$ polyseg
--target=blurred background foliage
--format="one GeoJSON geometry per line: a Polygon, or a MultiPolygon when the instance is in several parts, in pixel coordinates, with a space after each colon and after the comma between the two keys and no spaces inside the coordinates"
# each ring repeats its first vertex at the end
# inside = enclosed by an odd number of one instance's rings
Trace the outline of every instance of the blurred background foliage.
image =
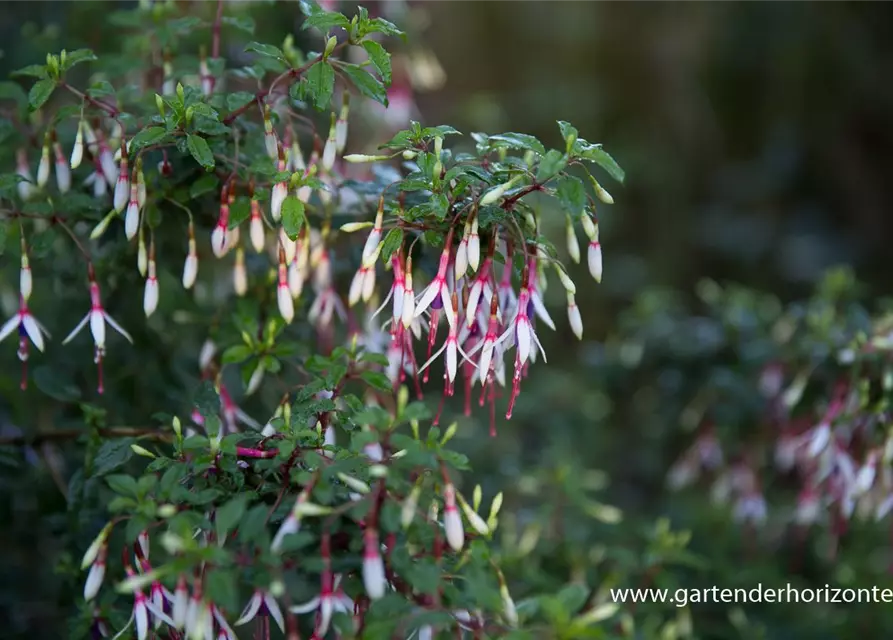
{"type": "MultiPolygon", "coordinates": [[[[864,298],[890,291],[889,245],[893,232],[893,84],[893,6],[889,3],[626,3],[554,2],[422,2],[406,8],[367,2],[371,10],[408,11],[415,55],[434,54],[445,74],[442,83],[416,95],[417,115],[426,125],[447,123],[462,131],[519,131],[539,136],[548,146],[561,143],[555,119],[569,120],[588,139],[602,142],[628,173],[625,186],[612,189],[617,204],[599,211],[605,259],[605,283],[594,289],[584,266],[572,271],[584,320],[584,343],[577,343],[556,311],[559,330],[544,339],[550,365],[534,367],[509,424],[498,418],[498,437],[490,439],[486,413],[462,420],[457,440],[463,443],[487,495],[507,490],[503,535],[518,597],[559,588],[572,576],[596,585],[618,567],[645,567],[655,518],[667,515],[675,527],[693,530],[687,569],[676,569],[666,586],[817,586],[890,587],[891,548],[885,524],[851,528],[833,562],[821,555],[821,534],[798,537],[777,531],[754,536],[710,504],[706,490],[674,495],[665,488],[666,471],[693,438],[680,418],[700,387],[718,376],[739,393],[724,421],[742,434],[753,427],[746,400],[755,394],[753,372],[773,354],[765,329],[780,304],[809,294],[829,267],[846,263],[865,285],[864,298]],[[696,295],[704,277],[765,291],[766,298],[746,293],[720,308],[736,310],[732,320],[696,295]],[[578,494],[582,484],[603,488],[598,497],[624,510],[623,522],[578,494]],[[530,557],[517,550],[522,547],[537,538],[537,553],[530,557]],[[649,345],[641,358],[635,345],[649,345]]],[[[0,629],[44,638],[67,611],[65,574],[64,532],[77,528],[57,486],[66,482],[40,466],[20,465],[20,450],[4,447],[1,516],[0,629]]],[[[131,6],[126,2],[30,2],[0,2],[0,75],[42,59],[46,51],[85,46],[101,52],[118,49],[125,33],[105,18],[111,9],[131,6]]],[[[707,604],[691,607],[698,637],[835,638],[893,631],[893,615],[884,604],[741,606],[707,604]]],[[[144,369],[130,355],[107,364],[134,394],[114,400],[150,416],[195,359],[203,336],[197,331],[190,349],[144,369]]],[[[252,5],[257,40],[275,42],[297,32],[301,19],[295,2],[252,5]]],[[[14,422],[18,373],[11,345],[4,345],[1,407],[7,432],[14,422]]],[[[550,235],[561,237],[562,218],[544,216],[550,235]]],[[[134,329],[145,323],[135,308],[121,322],[134,329]]],[[[564,293],[553,284],[546,298],[560,310],[564,293]]],[[[15,260],[2,256],[4,280],[15,276],[15,260]]],[[[223,40],[226,56],[239,56],[238,40],[223,40]]],[[[58,408],[47,406],[46,424],[58,426],[58,408]]],[[[33,449],[32,458],[58,454],[33,449]]],[[[371,143],[389,137],[368,132],[371,143]]],[[[42,425],[16,425],[25,432],[42,425]]],[[[78,274],[70,286],[83,287],[78,274]]]]}

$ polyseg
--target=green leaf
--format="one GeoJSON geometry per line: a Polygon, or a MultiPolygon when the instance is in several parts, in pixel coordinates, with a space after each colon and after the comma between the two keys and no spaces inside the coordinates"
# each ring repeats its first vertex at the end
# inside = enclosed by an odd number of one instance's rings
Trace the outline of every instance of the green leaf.
{"type": "Polygon", "coordinates": [[[33,375],[36,386],[47,395],[62,402],[71,402],[79,399],[81,395],[79,387],[70,380],[66,379],[64,372],[57,367],[45,366],[36,367],[33,375]]]}
{"type": "Polygon", "coordinates": [[[25,178],[18,174],[9,173],[5,174],[0,174],[0,193],[13,189],[21,182],[28,182],[25,178]]]}
{"type": "Polygon", "coordinates": [[[610,176],[620,183],[623,183],[625,179],[625,172],[607,152],[603,151],[600,144],[589,144],[584,141],[578,140],[574,148],[574,152],[582,158],[589,161],[594,162],[604,169],[610,176]]]}
{"type": "Polygon", "coordinates": [[[562,170],[567,165],[567,159],[566,155],[557,150],[552,149],[543,157],[538,167],[536,177],[538,182],[544,182],[562,170]]]}
{"type": "Polygon", "coordinates": [[[136,479],[129,475],[125,474],[117,474],[106,477],[106,481],[109,487],[115,492],[122,495],[130,497],[139,497],[139,487],[136,479]]]}
{"type": "Polygon", "coordinates": [[[381,391],[389,393],[393,391],[393,386],[386,374],[376,371],[366,371],[362,373],[360,377],[372,387],[381,391]]]}
{"type": "Polygon", "coordinates": [[[112,95],[116,93],[114,88],[108,81],[102,80],[96,82],[89,87],[87,91],[88,94],[93,97],[100,97],[112,95]]]}
{"type": "Polygon", "coordinates": [[[215,517],[215,522],[218,538],[222,538],[238,523],[245,511],[248,503],[248,494],[240,494],[216,510],[215,517]]]}
{"type": "Polygon", "coordinates": [[[230,206],[230,215],[228,228],[232,230],[250,217],[250,200],[244,196],[239,196],[230,206]]]}
{"type": "Polygon", "coordinates": [[[255,52],[262,56],[275,59],[287,64],[287,60],[282,50],[276,46],[255,42],[251,42],[246,46],[245,51],[248,52],[255,52]]]}
{"type": "Polygon", "coordinates": [[[132,458],[134,454],[130,445],[135,442],[135,438],[107,439],[100,447],[93,460],[92,477],[98,477],[107,474],[119,468],[132,458]]]}
{"type": "Polygon", "coordinates": [[[239,606],[237,589],[238,577],[234,571],[230,570],[217,569],[213,569],[206,574],[204,585],[209,600],[213,602],[219,607],[230,611],[234,610],[239,606]]]}
{"type": "Polygon", "coordinates": [[[387,107],[388,103],[387,92],[384,84],[374,76],[357,65],[346,63],[342,63],[339,68],[343,72],[350,78],[361,94],[376,101],[387,107]]]}
{"type": "Polygon", "coordinates": [[[391,22],[382,18],[375,18],[370,20],[368,19],[362,20],[359,30],[361,36],[373,32],[391,36],[396,36],[405,40],[405,33],[398,28],[391,22]]]}
{"type": "Polygon", "coordinates": [[[33,85],[29,93],[28,99],[32,111],[35,111],[45,104],[55,89],[56,85],[54,80],[47,78],[38,81],[33,85]]]}
{"type": "Polygon", "coordinates": [[[335,75],[333,67],[327,62],[318,62],[310,67],[305,76],[305,78],[301,85],[304,89],[305,95],[310,98],[315,107],[319,110],[323,110],[329,107],[334,90],[335,75]]]}
{"type": "Polygon", "coordinates": [[[245,345],[235,345],[225,350],[220,360],[225,364],[232,364],[242,362],[251,357],[254,353],[252,349],[245,345]]]}
{"type": "Polygon", "coordinates": [[[190,153],[197,162],[207,170],[213,169],[215,165],[214,157],[206,140],[190,133],[187,137],[187,147],[190,153]]]}
{"type": "Polygon", "coordinates": [[[74,51],[66,53],[65,63],[61,69],[65,71],[80,63],[94,61],[98,59],[91,49],[79,49],[74,51]]]}
{"type": "Polygon", "coordinates": [[[282,204],[281,212],[282,218],[282,226],[289,238],[293,240],[297,239],[303,225],[305,217],[304,204],[298,198],[293,195],[289,195],[282,204]]]}
{"type": "Polygon", "coordinates": [[[255,20],[249,16],[224,16],[222,19],[222,23],[246,32],[253,35],[255,30],[255,20]]]}
{"type": "Polygon", "coordinates": [[[340,27],[346,29],[350,29],[350,21],[347,17],[340,13],[327,11],[323,9],[315,2],[311,0],[302,0],[300,3],[301,10],[305,16],[305,20],[302,26],[303,29],[314,27],[324,32],[333,27],[340,27]]]}
{"type": "Polygon", "coordinates": [[[368,55],[370,61],[381,77],[385,85],[390,85],[392,78],[391,56],[380,43],[370,40],[365,40],[362,44],[368,55]]]}
{"type": "Polygon", "coordinates": [[[590,594],[590,589],[584,585],[578,584],[572,584],[562,589],[556,596],[557,600],[561,603],[565,612],[570,616],[575,615],[582,608],[590,594]]]}
{"type": "Polygon", "coordinates": [[[546,154],[545,148],[541,142],[533,136],[525,134],[509,132],[504,134],[489,136],[488,140],[493,148],[504,148],[517,149],[527,151],[529,150],[542,155],[546,154]]]}
{"type": "Polygon", "coordinates": [[[578,137],[578,130],[574,126],[569,123],[565,121],[558,121],[558,125],[562,136],[565,141],[573,140],[575,141],[578,137]]]}
{"type": "Polygon", "coordinates": [[[400,227],[395,227],[388,232],[383,241],[381,252],[382,260],[386,263],[389,261],[392,255],[400,246],[403,240],[403,231],[400,227]]]}
{"type": "Polygon", "coordinates": [[[142,130],[135,135],[131,141],[131,150],[137,150],[161,142],[167,135],[165,128],[158,126],[152,126],[142,130]]]}
{"type": "Polygon", "coordinates": [[[190,186],[189,193],[190,199],[196,199],[206,193],[215,192],[219,183],[219,180],[217,176],[213,174],[205,174],[193,182],[190,186]]]}
{"type": "Polygon", "coordinates": [[[579,214],[585,206],[586,202],[586,190],[581,180],[573,176],[563,175],[558,178],[558,186],[556,194],[563,208],[573,215],[579,214]]]}
{"type": "Polygon", "coordinates": [[[28,66],[21,68],[10,73],[11,76],[25,76],[39,78],[47,78],[47,70],[46,65],[28,65],[28,66]]]}

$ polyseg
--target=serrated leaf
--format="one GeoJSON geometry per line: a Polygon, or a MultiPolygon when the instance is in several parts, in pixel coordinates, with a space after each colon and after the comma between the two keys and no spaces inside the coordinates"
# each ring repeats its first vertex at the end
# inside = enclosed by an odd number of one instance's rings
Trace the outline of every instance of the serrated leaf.
{"type": "Polygon", "coordinates": [[[119,468],[132,458],[134,454],[130,446],[136,441],[135,438],[107,439],[100,447],[93,460],[92,477],[98,477],[109,473],[119,468]]]}
{"type": "Polygon", "coordinates": [[[305,75],[304,81],[301,84],[305,95],[313,104],[319,110],[323,110],[328,108],[330,104],[334,90],[335,75],[333,67],[327,62],[318,62],[312,66],[305,75]]]}
{"type": "Polygon", "coordinates": [[[254,353],[252,349],[246,345],[235,345],[226,349],[221,357],[222,364],[232,364],[242,362],[251,357],[254,353]]]}
{"type": "Polygon", "coordinates": [[[567,163],[567,159],[566,155],[557,150],[552,149],[548,151],[539,163],[536,176],[538,182],[544,182],[554,176],[564,168],[567,163]]]}
{"type": "Polygon", "coordinates": [[[311,0],[302,0],[300,3],[301,10],[305,17],[302,28],[307,29],[313,27],[318,29],[324,32],[333,27],[340,27],[346,29],[350,29],[350,21],[347,17],[340,13],[327,11],[322,8],[315,2],[311,0]]]}
{"type": "Polygon", "coordinates": [[[255,42],[251,42],[246,46],[245,51],[258,53],[259,55],[275,59],[284,62],[288,62],[284,54],[280,48],[272,45],[255,42]]]}
{"type": "Polygon", "coordinates": [[[139,493],[139,487],[136,479],[129,475],[125,474],[117,474],[106,477],[106,482],[113,491],[119,494],[130,497],[138,497],[139,493]]]}
{"type": "Polygon", "coordinates": [[[393,386],[386,374],[375,371],[365,371],[360,376],[362,379],[375,389],[386,392],[390,392],[393,390],[393,386]]]}
{"type": "Polygon", "coordinates": [[[46,78],[36,82],[29,92],[28,99],[31,110],[33,111],[38,109],[45,104],[53,92],[56,86],[55,80],[46,78]]]}
{"type": "Polygon", "coordinates": [[[215,522],[218,538],[223,538],[231,529],[237,525],[245,511],[248,503],[248,494],[241,494],[217,509],[215,513],[215,522]]]}
{"type": "Polygon", "coordinates": [[[381,258],[386,263],[390,260],[392,255],[400,246],[403,240],[403,231],[400,227],[395,227],[388,232],[383,241],[381,252],[381,258]]]}
{"type": "Polygon", "coordinates": [[[194,159],[207,170],[213,169],[215,165],[214,157],[206,140],[197,135],[189,134],[187,137],[187,148],[194,159]]]}
{"type": "Polygon", "coordinates": [[[132,138],[130,150],[137,150],[161,142],[167,135],[165,128],[158,126],[144,128],[132,138]]]}
{"type": "Polygon", "coordinates": [[[290,239],[294,240],[297,239],[303,225],[305,217],[304,208],[304,204],[295,196],[289,195],[282,204],[281,212],[283,228],[290,239]]]}
{"type": "Polygon", "coordinates": [[[387,107],[388,103],[387,92],[385,87],[382,82],[360,67],[355,64],[344,63],[338,68],[347,75],[362,95],[372,99],[387,107]]]}
{"type": "Polygon", "coordinates": [[[489,136],[488,140],[492,147],[497,148],[502,147],[523,150],[529,150],[544,156],[546,152],[545,148],[541,142],[533,136],[525,134],[508,132],[504,134],[489,136]]]}
{"type": "Polygon", "coordinates": [[[91,49],[79,49],[74,51],[66,53],[65,63],[63,67],[63,71],[67,70],[76,65],[81,63],[94,61],[98,59],[91,49]]]}
{"type": "Polygon", "coordinates": [[[585,206],[586,202],[586,190],[581,180],[573,176],[563,175],[559,177],[556,194],[563,208],[574,215],[579,214],[585,206]]]}
{"type": "Polygon", "coordinates": [[[47,70],[46,65],[28,65],[28,66],[21,68],[10,73],[11,76],[23,76],[39,78],[47,78],[47,70]]]}
{"type": "Polygon", "coordinates": [[[392,78],[391,58],[390,53],[386,51],[382,45],[377,42],[370,40],[365,40],[362,44],[368,55],[370,61],[381,77],[385,85],[390,85],[392,78]]]}
{"type": "Polygon", "coordinates": [[[389,21],[382,18],[375,18],[370,20],[368,19],[362,21],[359,31],[362,36],[372,32],[380,33],[391,36],[397,36],[405,40],[405,33],[389,21]]]}
{"type": "Polygon", "coordinates": [[[625,172],[609,154],[602,149],[600,144],[591,144],[579,140],[574,148],[574,152],[584,159],[589,161],[594,162],[604,169],[608,174],[618,182],[623,183],[625,179],[625,172]]]}

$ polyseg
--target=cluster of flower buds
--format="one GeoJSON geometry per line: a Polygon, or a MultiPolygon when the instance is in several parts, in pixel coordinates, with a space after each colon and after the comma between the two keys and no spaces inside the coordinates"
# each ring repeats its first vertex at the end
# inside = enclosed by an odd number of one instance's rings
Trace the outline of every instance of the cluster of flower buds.
{"type": "MultiPolygon", "coordinates": [[[[893,458],[893,433],[880,432],[878,421],[862,412],[859,388],[848,381],[840,381],[835,384],[827,402],[816,414],[790,416],[803,397],[807,379],[803,374],[796,376],[785,385],[784,369],[774,362],[764,368],[758,385],[767,401],[767,413],[774,425],[774,471],[784,477],[796,477],[799,484],[797,499],[782,519],[802,529],[816,525],[829,527],[834,539],[838,539],[846,530],[846,523],[854,517],[866,520],[882,520],[893,510],[893,475],[889,463],[893,458]]],[[[695,482],[704,470],[713,476],[712,494],[715,501],[721,503],[732,502],[734,516],[739,520],[756,525],[765,523],[770,515],[761,488],[761,475],[771,471],[749,459],[738,458],[726,463],[713,427],[703,430],[694,443],[671,468],[668,479],[671,487],[680,488],[695,482]]]]}

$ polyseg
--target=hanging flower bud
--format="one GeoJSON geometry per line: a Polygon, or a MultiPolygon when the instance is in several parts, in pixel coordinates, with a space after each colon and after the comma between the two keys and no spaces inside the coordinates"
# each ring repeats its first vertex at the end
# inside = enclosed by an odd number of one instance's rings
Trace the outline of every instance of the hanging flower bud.
{"type": "Polygon", "coordinates": [[[264,141],[267,154],[273,159],[275,160],[280,156],[278,140],[270,117],[271,113],[270,108],[268,105],[264,107],[263,115],[264,131],[264,141]]]}
{"type": "Polygon", "coordinates": [[[245,262],[244,250],[240,245],[236,251],[235,261],[233,275],[234,289],[237,295],[241,297],[245,295],[247,291],[247,276],[245,262]]]}
{"type": "Polygon", "coordinates": [[[211,339],[207,339],[203,344],[200,350],[199,359],[199,369],[204,372],[212,362],[217,350],[215,343],[211,339]]]}
{"type": "Polygon", "coordinates": [[[87,579],[84,586],[84,599],[89,601],[95,598],[102,584],[104,577],[106,568],[107,546],[104,542],[99,549],[98,554],[91,564],[87,579]]]}
{"type": "MultiPolygon", "coordinates": [[[[90,239],[96,240],[104,234],[112,220],[113,219],[118,217],[117,211],[111,210],[93,229],[90,235],[90,239]]],[[[100,178],[98,183],[105,184],[103,180],[100,178]]]]}
{"type": "Polygon", "coordinates": [[[290,324],[294,318],[294,301],[291,295],[288,284],[288,270],[284,248],[280,247],[279,252],[279,262],[278,279],[277,298],[280,315],[290,324]]]}
{"type": "Polygon", "coordinates": [[[478,231],[478,218],[477,213],[475,210],[472,215],[471,227],[468,238],[468,250],[467,248],[468,263],[471,268],[472,273],[476,273],[480,264],[480,239],[478,231]]]}
{"type": "Polygon", "coordinates": [[[184,288],[188,290],[193,286],[196,280],[198,268],[198,259],[196,249],[196,242],[194,232],[194,228],[192,220],[190,219],[188,230],[188,251],[184,266],[182,281],[184,288]]]}
{"type": "Polygon", "coordinates": [[[148,263],[148,274],[145,287],[144,298],[144,310],[146,317],[151,316],[157,308],[159,297],[159,291],[156,273],[155,246],[153,237],[150,244],[148,263]]]}
{"type": "Polygon", "coordinates": [[[148,269],[148,256],[144,239],[143,229],[140,229],[139,233],[137,258],[138,270],[141,276],[145,277],[148,269]]]}
{"type": "MultiPolygon", "coordinates": [[[[287,182],[284,180],[274,184],[271,193],[271,216],[275,222],[281,221],[281,208],[288,194],[287,182]]],[[[282,156],[279,162],[280,171],[284,171],[285,162],[282,156]]],[[[280,148],[280,154],[284,155],[284,153],[280,148]]]]}
{"type": "Polygon", "coordinates": [[[369,259],[381,242],[382,234],[382,229],[384,209],[384,196],[380,198],[375,220],[373,228],[368,237],[364,245],[362,257],[362,261],[364,265],[368,263],[369,259]]]}
{"type": "Polygon", "coordinates": [[[120,213],[128,203],[128,196],[130,192],[129,175],[128,162],[126,152],[122,151],[121,161],[113,198],[113,206],[115,210],[120,213]]]}
{"type": "Polygon", "coordinates": [[[412,325],[415,314],[415,300],[413,288],[412,273],[412,259],[411,257],[407,259],[406,269],[404,279],[404,298],[402,308],[402,324],[406,330],[412,325]]]}
{"type": "Polygon", "coordinates": [[[55,157],[56,181],[59,192],[63,194],[69,192],[71,185],[71,170],[68,163],[63,154],[61,146],[57,141],[53,145],[55,157]]]}
{"type": "Polygon", "coordinates": [[[325,144],[322,157],[322,167],[325,172],[330,172],[334,165],[336,156],[336,132],[337,128],[336,117],[333,112],[331,115],[331,122],[328,137],[325,144]]]}
{"type": "Polygon", "coordinates": [[[135,180],[130,187],[130,198],[125,215],[125,234],[127,239],[130,240],[136,235],[139,227],[140,217],[140,213],[138,201],[138,188],[135,180]]]}
{"type": "Polygon", "coordinates": [[[377,162],[389,160],[392,156],[384,155],[350,154],[343,156],[344,161],[351,164],[355,164],[377,162]]]}
{"type": "Polygon", "coordinates": [[[566,215],[566,238],[568,254],[573,261],[573,262],[578,264],[580,261],[580,250],[574,228],[573,221],[570,215],[566,215]]]}
{"type": "Polygon", "coordinates": [[[228,185],[225,184],[221,191],[221,198],[219,208],[219,216],[211,237],[212,250],[216,257],[220,258],[225,255],[229,248],[228,237],[229,211],[228,185]]]}
{"type": "Polygon", "coordinates": [[[260,203],[252,197],[251,202],[251,216],[249,226],[249,233],[251,242],[254,249],[257,253],[261,253],[264,249],[265,241],[264,225],[262,217],[260,203]]]}
{"type": "Polygon", "coordinates": [[[251,395],[257,391],[264,377],[265,369],[262,363],[260,361],[252,373],[252,374],[246,387],[246,395],[251,395]]]}
{"type": "Polygon", "coordinates": [[[409,495],[404,501],[401,508],[401,526],[405,529],[409,527],[413,520],[417,510],[418,502],[421,491],[421,484],[415,484],[409,495]]]}
{"type": "Polygon", "coordinates": [[[570,326],[574,334],[578,339],[582,339],[583,329],[582,321],[580,311],[578,307],[575,303],[575,298],[573,293],[568,292],[567,296],[568,302],[568,317],[570,326]]]}
{"type": "Polygon", "coordinates": [[[17,149],[17,175],[24,179],[16,185],[19,197],[23,200],[28,200],[33,194],[34,188],[32,182],[32,178],[28,162],[27,153],[25,149],[17,149]]]}
{"type": "Polygon", "coordinates": [[[70,169],[77,169],[82,162],[84,150],[84,136],[83,132],[84,126],[84,122],[82,118],[79,122],[75,140],[70,161],[70,169]]]}
{"type": "Polygon", "coordinates": [[[368,597],[372,600],[377,600],[384,596],[386,585],[386,580],[384,564],[379,547],[379,539],[377,530],[369,526],[364,533],[363,576],[364,586],[368,597]]]}
{"type": "Polygon", "coordinates": [[[599,240],[599,233],[597,224],[593,222],[589,215],[584,214],[581,219],[584,231],[590,240],[588,252],[588,263],[590,272],[596,281],[601,283],[602,275],[602,255],[599,240]]]}
{"type": "Polygon", "coordinates": [[[21,239],[21,251],[20,274],[20,294],[23,300],[27,302],[31,295],[33,287],[32,274],[29,261],[24,234],[21,239]]]}
{"type": "Polygon", "coordinates": [[[501,198],[505,193],[515,183],[519,176],[516,177],[491,189],[481,198],[480,203],[481,206],[487,206],[493,204],[501,198]]]}
{"type": "Polygon", "coordinates": [[[455,489],[452,483],[447,483],[443,492],[445,505],[444,514],[444,525],[447,541],[451,548],[455,551],[460,551],[464,545],[464,531],[461,517],[458,511],[456,503],[455,489]]]}
{"type": "Polygon", "coordinates": [[[613,198],[609,192],[602,187],[599,183],[594,177],[590,175],[590,179],[592,183],[596,195],[604,204],[613,204],[614,202],[613,198]]]}
{"type": "Polygon", "coordinates": [[[41,158],[38,166],[37,175],[37,185],[42,188],[45,186],[49,178],[50,170],[50,151],[49,134],[48,134],[42,148],[41,158]]]}
{"type": "Polygon", "coordinates": [[[138,156],[134,172],[135,176],[135,181],[137,185],[137,201],[139,210],[142,211],[145,205],[147,197],[145,178],[142,163],[142,158],[138,156]]]}
{"type": "Polygon", "coordinates": [[[463,234],[456,251],[454,260],[455,274],[456,281],[465,276],[468,268],[468,245],[471,227],[469,219],[466,219],[463,234]]]}
{"type": "Polygon", "coordinates": [[[336,125],[336,132],[335,136],[336,146],[336,151],[341,154],[346,146],[348,127],[349,104],[350,98],[350,92],[344,91],[342,99],[342,107],[336,125]]]}

